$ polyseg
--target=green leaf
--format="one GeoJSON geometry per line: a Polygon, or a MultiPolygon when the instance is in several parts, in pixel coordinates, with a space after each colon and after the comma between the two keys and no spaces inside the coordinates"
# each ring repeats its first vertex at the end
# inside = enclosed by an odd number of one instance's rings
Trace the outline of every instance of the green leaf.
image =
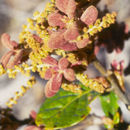
{"type": "Polygon", "coordinates": [[[117,95],[113,92],[108,93],[110,94],[105,95],[101,95],[100,98],[101,104],[104,112],[106,116],[114,116],[118,110],[119,106],[118,103],[118,99],[117,95]]]}
{"type": "Polygon", "coordinates": [[[84,91],[82,94],[72,93],[73,92],[64,91],[62,88],[56,95],[52,97],[47,99],[41,107],[39,112],[37,115],[36,119],[36,123],[39,127],[39,125],[43,125],[47,128],[56,128],[54,129],[64,128],[75,125],[76,124],[85,118],[90,112],[89,103],[99,94],[95,92],[92,92],[89,90],[84,91]]]}
{"type": "Polygon", "coordinates": [[[120,121],[120,115],[118,111],[114,116],[113,120],[114,124],[118,124],[120,121]]]}
{"type": "Polygon", "coordinates": [[[110,125],[104,125],[106,129],[112,129],[113,128],[113,124],[108,124],[110,125]]]}

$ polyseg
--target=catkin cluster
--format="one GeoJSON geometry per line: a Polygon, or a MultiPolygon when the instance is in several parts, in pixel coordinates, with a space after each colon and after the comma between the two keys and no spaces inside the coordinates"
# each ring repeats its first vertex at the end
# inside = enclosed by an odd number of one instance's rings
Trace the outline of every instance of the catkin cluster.
{"type": "MultiPolygon", "coordinates": [[[[23,25],[23,29],[19,36],[19,42],[13,41],[11,40],[9,35],[5,33],[1,38],[2,43],[10,50],[1,58],[0,71],[0,75],[4,74],[8,74],[9,78],[15,78],[16,74],[19,72],[28,76],[30,76],[30,72],[38,72],[42,79],[48,80],[48,81],[45,87],[45,94],[47,97],[51,97],[55,95],[59,90],[62,86],[63,89],[77,93],[83,93],[79,85],[74,84],[74,81],[78,81],[91,88],[101,93],[103,93],[107,87],[107,83],[103,84],[100,79],[90,79],[82,73],[87,69],[88,64],[92,62],[95,57],[94,52],[94,39],[97,38],[97,34],[103,30],[103,29],[108,27],[115,22],[116,13],[114,12],[110,14],[109,13],[101,19],[98,19],[98,11],[95,6],[91,5],[91,1],[86,1],[85,6],[82,5],[82,1],[70,0],[51,0],[51,2],[47,4],[43,12],[34,11],[33,18],[27,18],[27,25],[23,25]]],[[[28,84],[27,87],[22,87],[22,92],[16,93],[16,97],[10,99],[10,101],[6,104],[10,107],[15,104],[17,99],[34,83],[35,79],[31,80],[31,84],[28,84]]]]}

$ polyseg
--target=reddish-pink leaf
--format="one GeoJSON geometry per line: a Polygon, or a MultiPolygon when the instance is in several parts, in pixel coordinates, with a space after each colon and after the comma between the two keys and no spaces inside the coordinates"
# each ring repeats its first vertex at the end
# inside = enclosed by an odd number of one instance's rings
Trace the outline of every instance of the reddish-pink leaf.
{"type": "Polygon", "coordinates": [[[50,39],[48,43],[48,46],[53,49],[57,49],[64,45],[66,42],[64,38],[63,32],[55,32],[51,34],[50,39]]]}
{"type": "Polygon", "coordinates": [[[25,130],[42,130],[42,129],[34,125],[30,125],[32,126],[27,126],[27,127],[23,129],[25,130]]]}
{"type": "Polygon", "coordinates": [[[0,61],[4,68],[5,67],[6,67],[12,55],[13,57],[14,53],[13,51],[10,51],[8,52],[4,55],[2,57],[0,60],[0,61]]]}
{"type": "Polygon", "coordinates": [[[70,81],[74,81],[75,79],[75,74],[73,69],[69,68],[70,69],[66,69],[64,72],[64,75],[65,79],[69,80],[70,81]]]}
{"type": "Polygon", "coordinates": [[[3,35],[2,33],[1,40],[2,44],[7,48],[11,49],[12,50],[18,47],[18,46],[17,42],[13,41],[10,40],[10,38],[9,34],[5,33],[3,35]]]}
{"type": "Polygon", "coordinates": [[[49,98],[50,97],[54,96],[54,95],[57,93],[53,91],[49,88],[52,88],[52,79],[50,79],[47,83],[45,87],[45,96],[49,98]]]}
{"type": "Polygon", "coordinates": [[[68,43],[64,44],[64,45],[59,48],[62,49],[66,51],[76,51],[78,49],[75,43],[68,43]]]}
{"type": "Polygon", "coordinates": [[[74,17],[76,8],[76,4],[75,0],[56,0],[56,7],[61,11],[68,15],[69,18],[73,18],[74,17]]]}
{"type": "Polygon", "coordinates": [[[95,45],[94,50],[94,54],[97,55],[100,49],[101,48],[97,45],[95,45]]]}
{"type": "MultiPolygon", "coordinates": [[[[126,22],[125,26],[125,30],[124,28],[125,35],[126,33],[127,35],[130,30],[130,28],[128,24],[126,22]]],[[[130,21],[130,20],[129,19],[129,21],[130,21]]]]}
{"type": "Polygon", "coordinates": [[[96,9],[97,8],[92,5],[88,7],[84,12],[81,17],[81,21],[85,23],[87,25],[93,24],[96,20],[98,16],[98,10],[96,9]]]}
{"type": "Polygon", "coordinates": [[[122,60],[119,62],[116,61],[116,60],[112,60],[114,61],[111,63],[112,68],[115,70],[120,72],[121,75],[123,73],[124,65],[124,60],[122,60]]]}
{"type": "Polygon", "coordinates": [[[82,40],[77,42],[76,44],[78,48],[83,48],[88,44],[89,40],[90,39],[84,39],[82,40]]]}
{"type": "Polygon", "coordinates": [[[64,58],[64,57],[60,59],[58,63],[59,70],[60,68],[62,70],[67,68],[69,64],[69,60],[68,62],[67,58],[64,58]]]}
{"type": "Polygon", "coordinates": [[[67,14],[69,18],[73,18],[75,14],[76,7],[76,3],[75,0],[68,0],[68,4],[66,10],[66,14],[67,14]]]}
{"type": "Polygon", "coordinates": [[[30,114],[30,116],[34,119],[36,119],[37,114],[33,109],[30,114]]]}
{"type": "MultiPolygon", "coordinates": [[[[18,45],[19,44],[15,41],[10,41],[10,45],[11,44],[13,49],[17,49],[18,45]]],[[[11,48],[10,47],[10,49],[11,49],[11,48]]]]}
{"type": "Polygon", "coordinates": [[[72,64],[71,63],[71,67],[78,66],[82,64],[82,61],[78,61],[72,64]]]}
{"type": "Polygon", "coordinates": [[[22,58],[23,52],[25,50],[22,49],[20,50],[18,50],[13,59],[8,63],[7,68],[12,68],[19,63],[19,62],[22,58]]]}
{"type": "Polygon", "coordinates": [[[119,65],[117,61],[115,60],[113,60],[111,66],[115,69],[117,70],[117,66],[119,65]]]}
{"type": "Polygon", "coordinates": [[[54,66],[58,64],[56,59],[50,56],[48,56],[42,60],[43,62],[43,63],[51,65],[55,65],[54,66]]]}
{"type": "Polygon", "coordinates": [[[34,34],[33,33],[33,37],[37,42],[42,43],[43,43],[43,41],[38,35],[34,34]]]}
{"type": "Polygon", "coordinates": [[[76,23],[74,24],[65,31],[64,36],[65,40],[69,41],[70,40],[75,40],[78,36],[79,34],[78,29],[76,23]]]}
{"type": "Polygon", "coordinates": [[[59,14],[57,10],[56,12],[52,13],[48,16],[48,21],[49,25],[54,27],[57,26],[61,27],[61,28],[65,27],[65,23],[62,21],[63,17],[60,13],[59,14]]]}
{"type": "Polygon", "coordinates": [[[52,74],[51,69],[47,69],[45,73],[44,79],[47,80],[49,80],[52,76],[52,74]]]}
{"type": "Polygon", "coordinates": [[[66,9],[68,5],[68,1],[70,0],[56,0],[56,7],[61,11],[65,13],[66,13],[66,9]]]}
{"type": "Polygon", "coordinates": [[[50,90],[54,92],[58,92],[59,88],[60,89],[62,81],[63,74],[59,73],[56,73],[52,78],[52,83],[50,87],[50,90]]]}

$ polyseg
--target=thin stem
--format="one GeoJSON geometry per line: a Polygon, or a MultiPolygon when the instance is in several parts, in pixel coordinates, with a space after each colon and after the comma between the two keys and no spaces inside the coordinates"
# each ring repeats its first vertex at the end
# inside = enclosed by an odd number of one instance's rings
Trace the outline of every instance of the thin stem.
{"type": "MultiPolygon", "coordinates": [[[[40,64],[36,66],[36,67],[40,69],[40,68],[45,67],[50,67],[52,65],[46,64],[40,64]]],[[[30,70],[34,69],[33,68],[33,66],[29,66],[26,68],[24,68],[25,71],[30,70]]],[[[14,69],[12,72],[12,73],[19,72],[21,71],[17,69],[14,69]]],[[[7,70],[7,73],[9,73],[9,70],[7,70]]]]}
{"type": "Polygon", "coordinates": [[[114,74],[113,73],[109,75],[108,74],[106,70],[105,69],[98,60],[95,60],[93,63],[93,64],[98,71],[104,76],[105,76],[107,80],[111,83],[112,87],[112,88],[115,92],[125,104],[130,105],[130,102],[127,96],[121,91],[120,86],[114,74]]]}

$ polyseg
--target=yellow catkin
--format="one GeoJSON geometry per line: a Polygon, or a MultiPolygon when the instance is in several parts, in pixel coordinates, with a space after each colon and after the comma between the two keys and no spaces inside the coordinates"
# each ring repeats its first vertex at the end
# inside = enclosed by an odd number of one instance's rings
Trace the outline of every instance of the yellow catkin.
{"type": "MultiPolygon", "coordinates": [[[[104,28],[108,28],[111,24],[115,23],[116,15],[116,14],[114,11],[113,13],[109,14],[111,13],[107,13],[106,16],[105,15],[102,19],[102,21],[99,19],[97,19],[94,25],[89,25],[88,29],[87,27],[85,27],[83,29],[83,33],[82,37],[92,36],[98,33],[99,31],[100,33],[103,29],[104,28]]],[[[80,36],[76,38],[78,39],[76,40],[81,40],[81,36],[80,36]]]]}
{"type": "Polygon", "coordinates": [[[87,87],[89,87],[94,90],[100,93],[104,93],[105,91],[105,90],[104,86],[100,83],[94,80],[95,79],[90,79],[86,76],[88,75],[81,74],[77,74],[76,77],[81,83],[87,87]]]}
{"type": "Polygon", "coordinates": [[[14,104],[17,104],[17,100],[26,93],[28,89],[32,88],[32,87],[36,82],[35,77],[32,77],[28,80],[27,85],[28,86],[21,86],[21,90],[19,92],[15,92],[15,96],[9,99],[9,101],[5,104],[10,108],[12,108],[14,104]]]}
{"type": "MultiPolygon", "coordinates": [[[[28,24],[23,26],[23,31],[20,33],[19,38],[21,44],[24,44],[24,47],[27,48],[31,48],[32,50],[32,51],[29,56],[29,57],[33,62],[38,63],[39,63],[39,62],[42,58],[47,56],[52,50],[50,48],[49,49],[47,45],[49,38],[48,32],[46,26],[42,25],[44,24],[39,24],[42,23],[46,22],[47,18],[48,15],[55,10],[54,6],[55,4],[53,0],[52,2],[47,4],[45,10],[42,12],[41,13],[37,11],[33,13],[33,18],[28,18],[27,20],[28,24]],[[31,34],[30,30],[36,31],[38,35],[43,41],[43,45],[40,44],[42,43],[39,43],[34,39],[32,34],[31,34]]],[[[26,73],[27,75],[30,73],[26,73]]]]}
{"type": "Polygon", "coordinates": [[[17,71],[13,71],[13,69],[7,69],[8,76],[9,78],[13,78],[14,79],[16,77],[17,71]]]}
{"type": "Polygon", "coordinates": [[[63,50],[58,49],[54,51],[56,52],[55,53],[60,56],[66,57],[66,52],[63,50]]]}
{"type": "MultiPolygon", "coordinates": [[[[13,69],[9,69],[3,68],[3,67],[0,63],[0,75],[7,73],[10,79],[11,78],[15,78],[17,73],[20,72],[26,75],[26,76],[30,76],[31,71],[35,72],[39,72],[41,78],[44,78],[46,70],[50,67],[48,66],[42,62],[45,57],[52,54],[52,53],[62,57],[66,57],[70,63],[74,65],[78,63],[86,67],[88,67],[87,66],[89,62],[89,57],[92,59],[91,57],[86,54],[81,56],[81,53],[77,52],[77,53],[73,52],[65,51],[61,49],[57,49],[53,50],[48,46],[48,42],[50,39],[50,34],[49,29],[50,31],[54,30],[56,31],[60,28],[56,27],[53,27],[49,26],[47,22],[49,13],[52,13],[58,9],[55,6],[55,0],[51,0],[51,2],[47,4],[44,10],[45,11],[40,12],[36,11],[33,15],[33,18],[28,18],[27,20],[27,24],[22,26],[22,31],[19,36],[19,41],[20,47],[26,50],[29,50],[28,57],[31,62],[29,66],[27,63],[23,63],[20,65],[16,65],[13,69]]],[[[103,28],[107,28],[108,27],[115,22],[116,13],[114,12],[111,14],[107,14],[101,19],[103,20],[97,19],[94,25],[90,25],[89,27],[84,27],[82,32],[81,33],[74,42],[80,41],[80,40],[84,39],[89,38],[99,32],[102,31],[103,28]]],[[[85,75],[77,74],[76,73],[76,78],[86,86],[88,86],[92,89],[99,92],[103,93],[106,89],[100,83],[92,79],[88,79],[85,75]]],[[[27,86],[21,86],[21,90],[20,92],[16,92],[15,97],[11,98],[9,102],[6,104],[10,107],[17,103],[17,99],[19,99],[19,97],[23,96],[26,91],[34,85],[36,81],[34,77],[33,77],[27,82],[27,86]]],[[[81,93],[80,87],[78,85],[70,84],[63,84],[62,86],[65,90],[74,92],[79,93],[81,93]]],[[[71,19],[66,16],[64,16],[62,20],[66,24],[65,28],[69,28],[70,27],[75,23],[77,19],[75,18],[71,18],[71,19]]],[[[94,42],[90,40],[91,41],[87,44],[89,45],[94,42]]],[[[81,31],[81,28],[78,29],[81,31]]]]}
{"type": "Polygon", "coordinates": [[[124,81],[123,77],[118,71],[114,71],[114,73],[118,81],[120,87],[123,92],[127,91],[126,90],[124,85],[124,81]]]}
{"type": "Polygon", "coordinates": [[[5,72],[6,74],[6,71],[2,65],[0,63],[0,76],[4,74],[5,72]]]}
{"type": "Polygon", "coordinates": [[[32,72],[36,72],[36,71],[40,73],[43,78],[44,78],[44,75],[46,71],[49,67],[48,65],[41,63],[43,62],[38,62],[41,64],[36,64],[36,62],[32,62],[32,65],[28,65],[27,63],[23,63],[21,66],[15,65],[16,66],[12,69],[8,69],[6,70],[2,67],[1,66],[0,70],[4,75],[5,71],[7,73],[9,78],[15,78],[17,73],[20,72],[28,77],[31,75],[31,70],[32,72]]]}
{"type": "Polygon", "coordinates": [[[80,62],[81,65],[86,66],[88,65],[88,59],[86,54],[81,52],[76,54],[74,53],[72,53],[66,54],[66,56],[69,62],[73,64],[76,64],[80,62]]]}
{"type": "Polygon", "coordinates": [[[68,91],[75,93],[80,93],[81,95],[82,92],[81,87],[79,85],[73,84],[67,84],[63,83],[61,87],[65,90],[68,91]]]}

